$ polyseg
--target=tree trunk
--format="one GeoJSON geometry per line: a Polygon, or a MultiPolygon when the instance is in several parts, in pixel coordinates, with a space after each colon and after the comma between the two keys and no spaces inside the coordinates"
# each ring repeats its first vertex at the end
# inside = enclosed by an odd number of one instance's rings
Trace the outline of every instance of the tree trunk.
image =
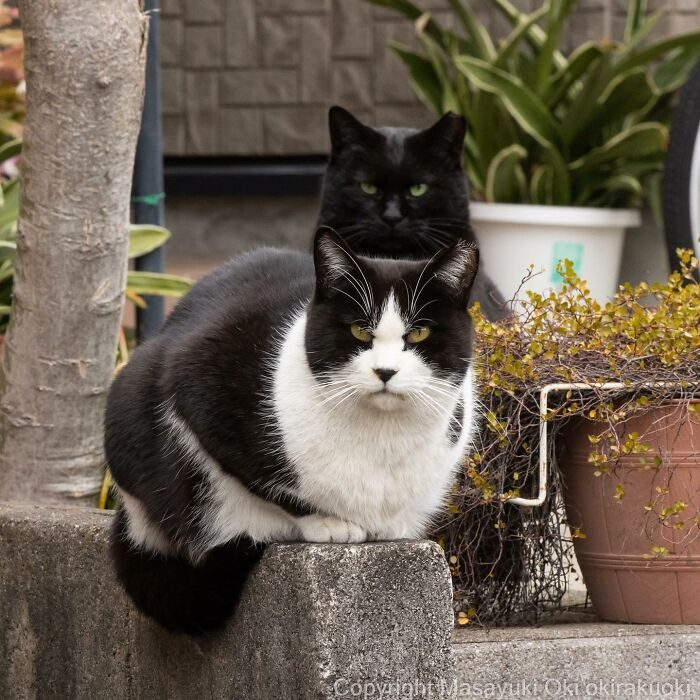
{"type": "Polygon", "coordinates": [[[21,0],[20,11],[26,46],[27,111],[22,164],[22,188],[12,315],[4,346],[2,373],[0,468],[0,499],[50,503],[91,503],[100,483],[103,460],[103,408],[113,369],[126,279],[130,187],[142,105],[148,21],[136,0],[21,0]]]}

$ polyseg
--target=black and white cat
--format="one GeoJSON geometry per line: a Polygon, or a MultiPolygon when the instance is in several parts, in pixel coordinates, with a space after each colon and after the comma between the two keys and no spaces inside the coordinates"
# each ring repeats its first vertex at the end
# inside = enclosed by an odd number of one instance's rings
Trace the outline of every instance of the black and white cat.
{"type": "MultiPolygon", "coordinates": [[[[374,129],[362,123],[345,109],[335,106],[329,112],[331,152],[324,181],[318,225],[332,226],[355,252],[362,255],[397,258],[425,259],[461,238],[474,243],[475,237],[470,224],[468,184],[463,165],[463,148],[466,126],[464,118],[449,112],[426,130],[385,127],[374,129]]],[[[509,317],[511,313],[496,285],[482,272],[478,272],[471,300],[479,301],[486,317],[494,321],[509,317]]]]}
{"type": "Polygon", "coordinates": [[[475,409],[470,322],[465,312],[478,263],[478,250],[461,239],[429,261],[378,260],[356,256],[334,232],[323,227],[316,235],[313,255],[265,248],[229,262],[198,283],[178,305],[159,334],[137,349],[110,389],[106,418],[106,452],[122,501],[111,543],[118,576],[138,607],[170,629],[197,632],[219,627],[231,612],[248,573],[268,541],[348,542],[422,537],[443,502],[458,465],[471,440],[475,409]]]}

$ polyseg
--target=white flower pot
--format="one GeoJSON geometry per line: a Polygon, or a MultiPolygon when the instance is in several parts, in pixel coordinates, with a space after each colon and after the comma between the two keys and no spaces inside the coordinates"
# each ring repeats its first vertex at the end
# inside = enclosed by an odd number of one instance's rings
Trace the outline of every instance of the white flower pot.
{"type": "Polygon", "coordinates": [[[593,297],[602,302],[611,297],[617,288],[625,229],[641,225],[641,213],[635,210],[509,204],[472,203],[471,218],[482,255],[484,269],[508,300],[512,298],[526,274],[529,265],[533,264],[535,273],[542,271],[527,282],[521,290],[545,291],[559,286],[562,280],[556,271],[556,265],[560,259],[571,259],[578,275],[587,281],[593,297]]]}

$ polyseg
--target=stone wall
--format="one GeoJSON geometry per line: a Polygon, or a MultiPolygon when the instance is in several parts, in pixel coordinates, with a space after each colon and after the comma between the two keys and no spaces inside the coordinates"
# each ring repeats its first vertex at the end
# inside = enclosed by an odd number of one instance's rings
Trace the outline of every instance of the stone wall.
{"type": "MultiPolygon", "coordinates": [[[[139,700],[143,698],[269,700],[321,700],[356,696],[347,689],[374,679],[392,681],[392,688],[380,696],[386,700],[403,700],[403,684],[436,689],[452,686],[454,666],[450,647],[453,622],[450,575],[442,550],[433,542],[406,541],[345,545],[282,544],[270,546],[250,578],[235,615],[223,631],[195,638],[167,632],[136,611],[117,584],[108,558],[107,539],[113,513],[85,508],[50,508],[0,503],[0,699],[61,698],[100,700],[139,700]]],[[[443,697],[421,693],[411,697],[443,697]]]]}
{"type": "MultiPolygon", "coordinates": [[[[412,25],[391,11],[370,6],[361,0],[161,0],[165,154],[200,156],[222,155],[243,156],[313,154],[326,152],[326,110],[329,105],[339,102],[370,122],[399,125],[424,123],[430,115],[416,102],[402,67],[385,46],[390,39],[412,44],[412,25]]],[[[563,39],[564,50],[589,38],[621,35],[627,0],[579,0],[571,30],[563,39]]],[[[649,0],[650,10],[665,8],[670,12],[657,31],[668,34],[700,26],[700,0],[649,0]]],[[[505,29],[503,21],[496,15],[489,0],[470,0],[471,5],[493,33],[500,35],[505,29]]],[[[453,22],[446,0],[419,0],[420,5],[433,11],[447,27],[453,22]]],[[[539,0],[512,0],[517,6],[528,10],[540,4],[539,0]]]]}

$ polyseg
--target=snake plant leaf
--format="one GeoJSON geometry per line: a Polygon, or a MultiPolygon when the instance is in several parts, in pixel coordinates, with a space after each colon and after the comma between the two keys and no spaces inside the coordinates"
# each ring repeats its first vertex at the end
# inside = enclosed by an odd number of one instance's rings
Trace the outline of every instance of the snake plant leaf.
{"type": "Polygon", "coordinates": [[[497,68],[505,69],[508,61],[514,53],[519,47],[521,42],[532,26],[544,16],[548,10],[546,5],[529,15],[523,17],[522,21],[519,20],[512,32],[503,40],[498,49],[496,57],[493,61],[493,65],[497,68]]]}
{"type": "Polygon", "coordinates": [[[547,167],[551,170],[553,177],[551,190],[552,204],[560,206],[571,204],[572,190],[571,176],[566,162],[563,156],[559,150],[553,147],[542,149],[542,159],[547,167]]]}
{"type": "Polygon", "coordinates": [[[599,100],[604,93],[611,80],[612,68],[611,55],[605,51],[598,59],[594,61],[582,81],[580,88],[571,102],[561,125],[561,131],[563,139],[565,145],[571,147],[577,139],[580,134],[588,130],[589,123],[595,116],[599,100]]]}
{"type": "Polygon", "coordinates": [[[0,206],[0,232],[10,225],[16,222],[19,215],[20,182],[17,178],[2,186],[3,195],[3,200],[0,206]]]}
{"type": "Polygon", "coordinates": [[[448,0],[452,10],[461,23],[474,45],[476,55],[485,60],[490,60],[495,57],[496,51],[490,36],[483,25],[476,17],[470,8],[460,0],[448,0]]]}
{"type": "Polygon", "coordinates": [[[538,165],[534,170],[530,182],[530,199],[533,204],[546,205],[554,205],[554,172],[552,167],[548,165],[538,165]]]}
{"type": "Polygon", "coordinates": [[[629,0],[624,35],[624,42],[630,42],[638,31],[645,15],[647,0],[629,0]]]}
{"type": "Polygon", "coordinates": [[[680,88],[685,82],[693,69],[698,62],[700,55],[700,41],[697,45],[689,46],[676,51],[672,57],[666,62],[660,64],[654,72],[654,81],[660,93],[663,94],[674,92],[680,88]]]}
{"type": "Polygon", "coordinates": [[[511,116],[516,120],[523,130],[544,146],[553,146],[560,141],[559,128],[552,114],[540,100],[517,78],[478,59],[462,56],[455,59],[456,66],[478,87],[499,96],[511,116]]]}
{"type": "Polygon", "coordinates": [[[21,153],[22,145],[22,139],[14,139],[0,146],[0,162],[4,162],[4,161],[17,156],[21,153]]]}
{"type": "Polygon", "coordinates": [[[626,56],[617,62],[615,66],[615,70],[617,74],[624,72],[636,67],[647,65],[657,60],[676,49],[680,49],[696,47],[700,44],[700,30],[698,30],[678,36],[671,37],[657,42],[632,53],[626,56]]]}
{"type": "Polygon", "coordinates": [[[622,158],[632,158],[661,153],[665,151],[668,141],[668,131],[665,126],[659,123],[642,123],[631,127],[617,134],[602,146],[594,149],[581,158],[570,164],[571,171],[579,175],[595,170],[601,165],[613,162],[622,158]]]}
{"type": "Polygon", "coordinates": [[[618,76],[612,80],[598,101],[596,113],[592,116],[587,128],[593,133],[599,133],[603,127],[614,122],[623,120],[631,114],[649,110],[657,100],[660,95],[659,91],[646,70],[638,68],[618,76]]]}
{"type": "Polygon", "coordinates": [[[550,108],[554,109],[566,95],[570,89],[585,73],[593,62],[601,57],[607,50],[599,42],[590,41],[584,43],[571,54],[568,64],[554,74],[550,82],[550,87],[546,97],[546,102],[550,108]]]}
{"type": "Polygon", "coordinates": [[[438,115],[442,110],[442,95],[441,82],[430,60],[400,44],[393,43],[389,46],[408,70],[411,83],[416,93],[428,107],[432,108],[438,115]]]}
{"type": "Polygon", "coordinates": [[[647,17],[645,16],[630,38],[625,40],[623,46],[621,53],[622,56],[628,55],[634,51],[649,36],[660,20],[664,18],[668,13],[667,9],[663,8],[647,17]]]}
{"type": "MultiPolygon", "coordinates": [[[[507,0],[491,0],[492,5],[515,27],[524,20],[525,14],[507,0]]],[[[546,34],[542,28],[537,25],[532,25],[526,32],[526,39],[531,46],[536,52],[540,50],[545,43],[547,38],[546,34]]],[[[567,65],[567,60],[559,51],[555,51],[553,55],[553,59],[557,68],[561,68],[567,65]]]]}
{"type": "Polygon", "coordinates": [[[522,201],[527,191],[526,180],[521,163],[527,156],[527,150],[516,143],[499,152],[491,162],[488,171],[486,189],[486,200],[492,202],[517,202],[522,201]]]}
{"type": "Polygon", "coordinates": [[[615,203],[619,206],[629,206],[633,203],[638,204],[639,198],[643,195],[644,189],[639,179],[627,173],[612,176],[602,181],[595,180],[589,182],[578,194],[578,198],[575,204],[582,202],[596,202],[601,206],[615,203]]]}
{"type": "Polygon", "coordinates": [[[603,189],[607,191],[615,192],[619,191],[642,197],[644,189],[638,178],[628,174],[620,174],[607,179],[603,184],[603,189]]]}
{"type": "Polygon", "coordinates": [[[540,96],[544,95],[551,72],[555,53],[564,24],[571,10],[574,0],[560,0],[556,2],[550,0],[547,18],[546,39],[537,55],[536,62],[535,79],[533,88],[536,94],[540,96]]]}
{"type": "Polygon", "coordinates": [[[166,229],[159,226],[147,224],[131,224],[129,231],[129,240],[128,255],[129,259],[140,257],[161,247],[170,237],[170,232],[166,229]]]}
{"type": "Polygon", "coordinates": [[[460,104],[452,86],[452,82],[449,80],[444,63],[444,54],[437,44],[426,34],[422,30],[422,23],[417,22],[417,34],[418,38],[423,45],[425,49],[434,71],[438,78],[438,83],[442,89],[440,97],[440,105],[438,111],[438,115],[450,111],[458,113],[460,110],[460,104]]]}
{"type": "Polygon", "coordinates": [[[135,271],[128,271],[127,278],[127,288],[132,294],[141,295],[168,296],[179,297],[185,294],[192,286],[192,281],[186,278],[174,275],[158,273],[135,271]]]}
{"type": "Polygon", "coordinates": [[[14,260],[16,253],[16,244],[14,241],[0,240],[0,262],[3,262],[7,260],[14,260]]]}

